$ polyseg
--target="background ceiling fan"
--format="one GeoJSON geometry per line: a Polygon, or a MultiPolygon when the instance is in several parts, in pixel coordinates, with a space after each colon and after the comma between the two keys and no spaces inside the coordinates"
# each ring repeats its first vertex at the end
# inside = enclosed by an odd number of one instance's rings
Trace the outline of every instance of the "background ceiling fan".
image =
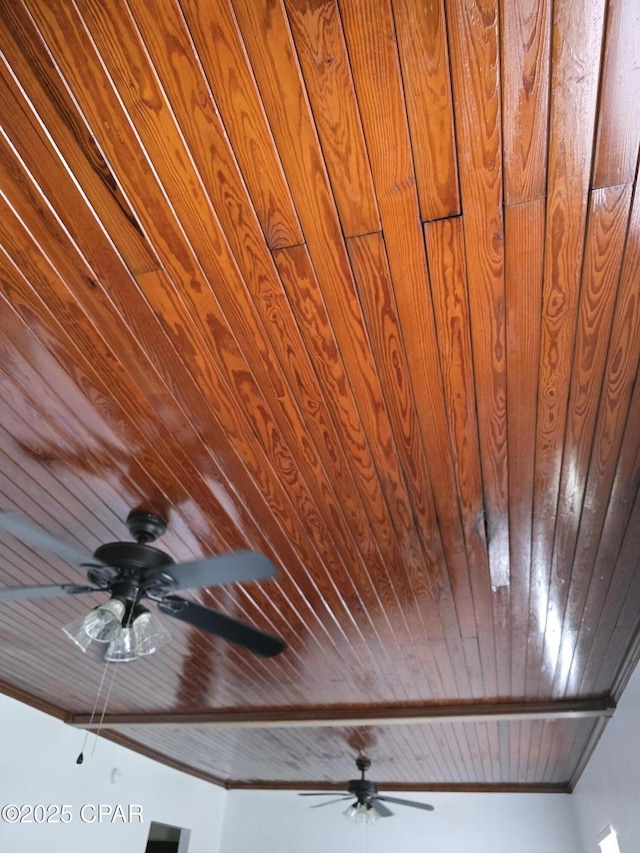
{"type": "Polygon", "coordinates": [[[240,551],[218,556],[210,556],[176,564],[170,555],[148,544],[166,532],[166,522],[154,513],[131,511],[125,523],[136,542],[116,542],[99,546],[92,556],[59,539],[26,519],[6,511],[0,511],[0,526],[28,545],[54,553],[65,561],[85,569],[89,585],[70,584],[0,588],[0,602],[15,601],[105,591],[110,593],[110,599],[64,627],[64,631],[84,651],[94,641],[109,644],[104,658],[113,661],[127,661],[155,651],[171,638],[168,631],[140,602],[146,598],[155,601],[162,613],[228,640],[262,656],[269,657],[279,654],[286,646],[283,640],[214,610],[175,595],[176,590],[266,579],[276,576],[278,570],[265,556],[253,551],[240,551]]]}
{"type": "MultiPolygon", "coordinates": [[[[356,759],[356,765],[361,774],[361,778],[349,781],[347,785],[347,793],[335,799],[312,806],[312,809],[352,799],[355,794],[356,800],[344,813],[346,817],[356,823],[365,824],[371,823],[379,817],[390,817],[394,814],[384,803],[391,803],[431,811],[435,808],[431,805],[379,794],[377,783],[366,779],[365,774],[371,764],[368,758],[361,756],[356,759]]],[[[335,792],[302,792],[299,796],[327,796],[335,792]]]]}

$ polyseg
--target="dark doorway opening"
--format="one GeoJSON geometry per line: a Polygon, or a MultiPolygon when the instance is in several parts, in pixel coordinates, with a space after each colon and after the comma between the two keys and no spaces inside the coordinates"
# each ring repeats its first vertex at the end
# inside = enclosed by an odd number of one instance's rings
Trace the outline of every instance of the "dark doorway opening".
{"type": "Polygon", "coordinates": [[[177,827],[152,821],[150,827],[147,845],[144,853],[187,853],[190,831],[189,829],[177,827]]]}

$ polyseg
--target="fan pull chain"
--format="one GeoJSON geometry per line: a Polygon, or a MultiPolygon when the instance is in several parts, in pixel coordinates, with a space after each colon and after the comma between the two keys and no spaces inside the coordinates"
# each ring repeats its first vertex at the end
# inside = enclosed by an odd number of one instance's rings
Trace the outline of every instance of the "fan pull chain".
{"type": "MultiPolygon", "coordinates": [[[[101,694],[107,672],[109,667],[110,661],[106,661],[90,719],[89,726],[86,731],[82,749],[76,761],[77,764],[82,764],[84,760],[84,751],[95,716],[99,699],[101,694]]],[[[117,670],[117,666],[114,663],[112,674],[104,704],[94,739],[91,755],[93,757],[103,724],[115,679],[117,670]]],[[[130,610],[126,624],[122,627],[130,627],[133,615],[133,609],[130,610]]]]}
{"type": "Polygon", "coordinates": [[[84,739],[81,750],[76,760],[76,764],[82,764],[84,760],[84,750],[86,747],[88,738],[95,715],[107,672],[108,662],[106,662],[103,671],[90,719],[89,726],[86,730],[84,739]]]}
{"type": "MultiPolygon", "coordinates": [[[[93,756],[101,732],[109,701],[116,675],[117,669],[117,663],[112,665],[113,670],[103,708],[97,729],[95,733],[95,738],[91,754],[93,756]]],[[[109,666],[109,662],[107,662],[107,667],[109,666]]]]}
{"type": "MultiPolygon", "coordinates": [[[[103,724],[115,679],[117,670],[118,669],[117,664],[113,664],[113,671],[98,726],[96,732],[91,755],[93,756],[102,728],[103,724]]],[[[131,607],[126,618],[126,622],[123,624],[123,628],[130,628],[133,620],[133,607],[131,607]]],[[[106,666],[108,667],[110,662],[108,660],[106,666]]]]}

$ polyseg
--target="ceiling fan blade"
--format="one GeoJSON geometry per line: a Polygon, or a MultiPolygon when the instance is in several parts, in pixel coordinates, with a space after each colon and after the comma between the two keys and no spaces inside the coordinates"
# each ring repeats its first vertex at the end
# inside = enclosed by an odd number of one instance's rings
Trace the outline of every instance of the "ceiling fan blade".
{"type": "Polygon", "coordinates": [[[228,554],[205,557],[197,560],[180,563],[167,567],[166,571],[173,577],[177,584],[176,588],[181,589],[201,587],[205,588],[228,583],[260,580],[274,577],[278,573],[275,565],[267,558],[260,553],[248,550],[232,552],[228,554]]]}
{"type": "Polygon", "coordinates": [[[309,808],[317,808],[322,807],[340,802],[344,802],[346,800],[350,800],[354,798],[351,796],[345,796],[338,798],[327,801],[326,802],[318,803],[309,808]]]}
{"type": "Polygon", "coordinates": [[[53,585],[0,588],[0,601],[13,601],[55,597],[63,595],[71,595],[99,591],[92,587],[67,584],[63,585],[53,585]]]}
{"type": "Polygon", "coordinates": [[[9,532],[16,538],[28,545],[52,552],[68,563],[80,565],[93,559],[90,554],[54,537],[42,528],[27,519],[6,511],[0,511],[0,526],[9,532]]]}
{"type": "Polygon", "coordinates": [[[254,627],[199,604],[174,596],[166,596],[158,601],[158,607],[162,612],[203,630],[210,632],[260,655],[270,657],[277,655],[287,647],[284,641],[277,637],[268,634],[254,627]]]}
{"type": "Polygon", "coordinates": [[[386,796],[377,795],[377,799],[383,801],[416,808],[431,811],[435,810],[433,806],[425,803],[418,802],[386,796]]]}
{"type": "Polygon", "coordinates": [[[379,801],[377,797],[372,797],[370,801],[371,807],[377,812],[379,816],[384,817],[391,817],[394,813],[379,801]]]}

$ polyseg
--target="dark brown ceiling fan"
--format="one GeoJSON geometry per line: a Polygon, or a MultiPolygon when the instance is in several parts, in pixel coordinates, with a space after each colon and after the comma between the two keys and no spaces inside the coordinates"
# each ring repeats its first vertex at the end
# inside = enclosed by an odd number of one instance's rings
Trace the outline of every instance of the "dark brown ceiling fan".
{"type": "MultiPolygon", "coordinates": [[[[379,794],[377,783],[366,779],[365,774],[371,764],[370,760],[363,756],[356,758],[356,765],[361,774],[361,779],[350,780],[347,784],[347,793],[337,798],[312,806],[313,809],[335,803],[350,800],[355,796],[356,800],[344,813],[347,818],[356,823],[365,824],[371,823],[379,817],[391,817],[394,813],[384,803],[391,803],[431,811],[435,808],[432,805],[379,794]]],[[[305,792],[298,794],[302,796],[327,796],[335,792],[305,792]]]]}
{"type": "Polygon", "coordinates": [[[266,657],[272,657],[282,652],[286,646],[283,640],[217,611],[173,594],[177,590],[275,578],[278,570],[265,556],[253,551],[238,551],[223,555],[210,556],[176,564],[169,555],[149,544],[166,531],[166,521],[152,512],[132,511],[125,522],[135,542],[117,542],[101,545],[92,556],[55,537],[30,521],[10,512],[0,511],[0,526],[27,545],[52,552],[64,560],[86,570],[89,585],[70,584],[0,588],[0,602],[17,601],[103,591],[110,593],[110,599],[63,629],[84,651],[92,641],[110,643],[105,658],[112,661],[126,661],[153,652],[169,638],[169,634],[141,603],[145,599],[155,601],[161,612],[266,657]]]}

